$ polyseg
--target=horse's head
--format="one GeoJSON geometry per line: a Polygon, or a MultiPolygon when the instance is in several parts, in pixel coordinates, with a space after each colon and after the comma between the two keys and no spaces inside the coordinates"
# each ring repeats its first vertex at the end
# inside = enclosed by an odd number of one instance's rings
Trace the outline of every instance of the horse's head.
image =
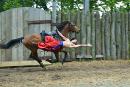
{"type": "Polygon", "coordinates": [[[67,21],[65,21],[61,23],[56,26],[59,31],[61,32],[62,31],[75,32],[79,32],[80,30],[78,27],[71,22],[67,21]]]}

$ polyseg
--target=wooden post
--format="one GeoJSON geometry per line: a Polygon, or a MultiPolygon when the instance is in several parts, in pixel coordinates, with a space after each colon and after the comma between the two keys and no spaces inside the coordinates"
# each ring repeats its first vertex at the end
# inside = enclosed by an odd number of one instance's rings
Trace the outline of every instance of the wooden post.
{"type": "MultiPolygon", "coordinates": [[[[56,0],[53,0],[52,3],[52,23],[56,23],[56,0]]],[[[56,27],[54,26],[52,26],[52,31],[56,30],[56,27]]],[[[52,53],[52,57],[54,60],[55,57],[52,53]]]]}
{"type": "Polygon", "coordinates": [[[101,44],[101,48],[102,48],[101,52],[103,56],[103,59],[105,59],[106,55],[105,57],[106,53],[105,55],[105,35],[104,37],[105,29],[105,13],[102,14],[101,27],[101,37],[102,35],[101,44]]]}
{"type": "MultiPolygon", "coordinates": [[[[45,29],[47,32],[51,32],[51,24],[44,24],[45,29]]],[[[51,15],[48,14],[50,13],[45,12],[45,16],[46,14],[45,19],[46,20],[51,19],[51,15]]],[[[47,52],[43,51],[45,52],[44,55],[46,52],[46,56],[52,56],[53,59],[54,57],[53,53],[54,54],[55,53],[49,52],[47,52]]],[[[53,28],[55,28],[54,26],[53,28]]],[[[52,31],[53,31],[53,30],[52,29],[52,31]]]]}
{"type": "MultiPolygon", "coordinates": [[[[17,16],[18,16],[17,22],[18,20],[17,31],[18,31],[17,34],[17,38],[22,37],[23,37],[23,9],[22,8],[18,8],[18,12],[17,10],[18,14],[17,16]]],[[[18,60],[22,61],[24,56],[23,55],[23,45],[19,45],[21,46],[18,46],[18,51],[17,49],[18,53],[18,60]]]]}
{"type": "Polygon", "coordinates": [[[105,37],[105,46],[106,50],[105,48],[106,58],[109,59],[110,57],[110,14],[108,12],[105,17],[105,31],[104,29],[105,35],[104,33],[105,37]]]}
{"type": "Polygon", "coordinates": [[[61,14],[62,14],[60,10],[57,15],[57,23],[61,23],[61,14]]]}
{"type": "MultiPolygon", "coordinates": [[[[1,15],[2,27],[1,25],[2,29],[1,32],[2,30],[2,35],[1,36],[2,42],[6,42],[6,38],[5,34],[6,36],[5,31],[5,23],[6,25],[5,20],[5,12],[2,12],[1,15]]],[[[5,61],[6,52],[3,48],[1,52],[2,56],[1,54],[2,58],[2,61],[5,61]]]]}
{"type": "MultiPolygon", "coordinates": [[[[87,23],[86,21],[87,27],[86,25],[87,31],[87,38],[86,43],[92,44],[91,43],[91,16],[89,11],[87,14],[87,23]]],[[[92,58],[91,49],[91,47],[87,47],[86,50],[87,48],[87,58],[92,58]]]]}
{"type": "MultiPolygon", "coordinates": [[[[89,0],[84,0],[84,5],[82,17],[82,22],[81,31],[82,35],[81,33],[82,40],[81,41],[82,44],[86,44],[87,35],[86,34],[86,30],[87,32],[86,27],[86,22],[88,21],[85,20],[88,12],[89,10],[89,0]]],[[[82,47],[81,52],[81,58],[86,57],[86,48],[82,47]]]]}
{"type": "MultiPolygon", "coordinates": [[[[82,13],[79,11],[78,10],[77,17],[76,24],[80,29],[81,25],[79,24],[81,24],[81,20],[80,20],[82,13]]],[[[76,48],[75,52],[77,53],[75,53],[77,58],[79,58],[77,57],[81,54],[80,51],[81,53],[81,48],[76,48]]],[[[80,32],[76,34],[76,37],[78,41],[78,43],[81,43],[81,39],[80,35],[81,37],[81,32],[80,32]]]]}
{"type": "MultiPolygon", "coordinates": [[[[12,10],[12,39],[18,38],[17,37],[17,16],[18,18],[17,13],[17,8],[16,8],[12,10]]],[[[16,47],[13,47],[12,50],[12,60],[15,61],[17,60],[18,56],[18,52],[16,47]]]]}
{"type": "MultiPolygon", "coordinates": [[[[86,44],[86,28],[85,24],[86,26],[85,21],[85,15],[84,11],[82,15],[82,19],[81,32],[81,39],[82,37],[81,42],[82,44],[86,44]]],[[[86,54],[86,48],[82,47],[81,50],[81,54],[83,58],[86,54]]]]}
{"type": "MultiPolygon", "coordinates": [[[[29,27],[27,21],[29,17],[29,11],[28,13],[29,8],[28,7],[24,7],[23,10],[23,36],[24,36],[28,34],[29,34],[29,27]]],[[[23,54],[24,58],[22,59],[27,60],[30,53],[30,52],[25,46],[23,49],[23,54]]]]}
{"type": "Polygon", "coordinates": [[[96,58],[101,58],[102,57],[101,52],[101,25],[100,27],[101,24],[100,15],[98,11],[95,16],[96,16],[95,25],[96,28],[95,29],[96,38],[95,36],[96,45],[96,58]]]}
{"type": "Polygon", "coordinates": [[[117,52],[116,50],[117,58],[118,59],[122,58],[121,57],[121,21],[120,16],[121,18],[120,13],[121,12],[117,12],[116,15],[116,31],[115,29],[116,35],[116,46],[117,52]]]}
{"type": "MultiPolygon", "coordinates": [[[[52,5],[53,5],[52,8],[52,22],[55,23],[56,23],[56,2],[57,1],[53,0],[52,5]]],[[[52,26],[52,30],[55,30],[57,28],[54,26],[52,26]]]]}
{"type": "Polygon", "coordinates": [[[125,19],[126,23],[125,25],[126,27],[126,58],[129,59],[129,46],[128,33],[128,28],[130,23],[127,21],[129,21],[128,12],[126,12],[125,16],[126,14],[126,19],[125,17],[126,21],[125,19]]]}
{"type": "MultiPolygon", "coordinates": [[[[12,38],[11,37],[12,33],[10,32],[11,30],[11,17],[12,19],[11,14],[11,10],[7,10],[6,12],[5,10],[5,22],[7,23],[4,24],[5,28],[4,27],[5,30],[6,42],[11,40],[12,38]]],[[[7,49],[5,53],[6,53],[5,59],[6,61],[10,61],[12,57],[11,54],[12,56],[12,49],[8,49],[8,51],[7,49]]]]}
{"type": "Polygon", "coordinates": [[[126,39],[125,34],[125,14],[123,13],[121,13],[121,37],[122,35],[121,40],[122,43],[121,46],[122,51],[121,49],[122,57],[124,59],[126,57],[125,46],[126,41],[125,43],[126,39]]]}
{"type": "Polygon", "coordinates": [[[129,47],[128,48],[129,52],[128,50],[129,54],[128,52],[130,58],[130,12],[128,12],[128,43],[129,47]]]}
{"type": "MultiPolygon", "coordinates": [[[[72,60],[75,58],[75,49],[73,48],[71,48],[69,49],[71,61],[72,60]]],[[[74,22],[74,17],[76,16],[74,12],[69,11],[69,18],[71,22],[74,22]]],[[[70,32],[69,35],[70,40],[71,38],[75,37],[75,33],[70,32]]]]}
{"type": "Polygon", "coordinates": [[[94,60],[96,58],[96,54],[95,50],[96,52],[95,43],[95,27],[96,29],[95,24],[95,15],[93,11],[92,13],[91,19],[92,23],[91,21],[92,25],[91,23],[92,31],[92,38],[91,36],[92,42],[92,46],[93,44],[92,51],[92,56],[94,60]]]}
{"type": "MultiPolygon", "coordinates": [[[[39,15],[40,15],[39,20],[46,20],[46,12],[44,10],[40,10],[39,15]]],[[[49,26],[47,29],[47,26],[44,24],[40,24],[40,32],[44,31],[45,29],[46,33],[48,31],[52,31],[50,30],[51,28],[49,30],[49,26]]],[[[44,55],[50,52],[46,52],[42,50],[38,49],[38,53],[41,54],[38,56],[42,57],[47,55],[44,55]]]]}
{"type": "Polygon", "coordinates": [[[112,59],[114,59],[115,61],[116,57],[116,46],[115,33],[116,35],[115,30],[115,16],[116,16],[114,11],[111,15],[111,21],[112,19],[111,24],[111,55],[112,59]]]}
{"type": "MultiPolygon", "coordinates": [[[[2,21],[0,21],[0,43],[2,43],[2,21]]],[[[2,63],[2,50],[0,48],[0,63],[2,63]]],[[[2,16],[0,12],[0,20],[2,20],[2,16]]]]}
{"type": "Polygon", "coordinates": [[[84,0],[84,11],[86,15],[87,13],[88,11],[89,13],[89,6],[90,0],[84,0]]]}

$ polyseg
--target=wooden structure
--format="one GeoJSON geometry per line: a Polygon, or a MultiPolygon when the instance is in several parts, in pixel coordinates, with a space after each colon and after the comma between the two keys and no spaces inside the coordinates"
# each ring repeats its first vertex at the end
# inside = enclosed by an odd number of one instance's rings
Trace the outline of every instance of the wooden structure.
{"type": "MultiPolygon", "coordinates": [[[[57,18],[62,18],[62,22],[64,20],[69,20],[75,23],[80,26],[81,30],[82,31],[78,34],[74,35],[75,36],[78,38],[79,43],[90,43],[94,46],[91,48],[76,48],[76,50],[74,49],[70,50],[69,49],[71,58],[77,58],[75,57],[82,58],[90,58],[94,59],[98,58],[107,59],[114,59],[112,60],[121,59],[129,59],[129,51],[130,53],[129,46],[130,42],[128,40],[128,30],[130,30],[130,13],[128,12],[120,13],[122,12],[117,12],[109,13],[111,12],[106,13],[102,13],[102,15],[101,15],[97,12],[95,12],[84,14],[80,11],[76,12],[78,13],[74,12],[76,13],[69,12],[64,14],[65,13],[58,13],[63,15],[58,15],[61,16],[57,18]],[[83,20],[84,19],[86,20],[83,20]],[[85,52],[82,52],[83,51],[85,52]]],[[[130,34],[129,35],[130,37],[130,34]]]]}
{"type": "MultiPolygon", "coordinates": [[[[94,46],[91,48],[86,48],[66,49],[69,53],[70,58],[90,58],[94,59],[98,58],[109,59],[115,59],[113,60],[120,59],[128,59],[129,57],[129,49],[128,34],[128,30],[130,30],[130,13],[126,12],[127,13],[121,13],[117,12],[113,13],[104,13],[101,15],[97,12],[90,13],[84,14],[83,15],[81,11],[70,13],[72,12],[65,13],[61,13],[59,12],[56,19],[52,17],[51,19],[51,14],[41,9],[26,7],[22,8],[16,8],[8,10],[4,12],[0,13],[0,43],[8,41],[15,38],[21,37],[27,34],[38,33],[39,33],[43,30],[47,31],[45,32],[50,32],[52,28],[51,27],[52,18],[56,20],[59,24],[62,21],[68,20],[73,22],[81,28],[81,29],[80,33],[76,34],[70,34],[70,37],[77,37],[79,43],[90,43],[94,46]],[[84,20],[81,19],[86,19],[84,20]]],[[[22,46],[17,46],[7,50],[0,50],[0,63],[3,65],[2,63],[12,61],[19,61],[19,63],[23,61],[28,60],[28,57],[30,53],[21,43],[20,45],[22,46]]],[[[38,55],[40,56],[44,55],[45,56],[52,56],[51,52],[47,52],[39,50],[38,55]]]]}
{"type": "MultiPolygon", "coordinates": [[[[35,33],[39,33],[43,30],[50,32],[51,30],[51,15],[47,12],[41,9],[33,8],[29,7],[26,7],[22,8],[16,8],[5,11],[0,13],[0,43],[9,41],[10,40],[16,38],[21,37],[25,35],[35,33]]],[[[28,58],[30,54],[29,50],[26,49],[28,48],[23,47],[22,43],[21,46],[17,46],[12,48],[13,49],[4,50],[0,50],[0,62],[9,61],[20,61],[27,60],[30,58],[28,58]]],[[[39,56],[45,55],[46,53],[46,57],[47,56],[52,54],[48,52],[45,53],[44,51],[39,50],[39,56]]]]}

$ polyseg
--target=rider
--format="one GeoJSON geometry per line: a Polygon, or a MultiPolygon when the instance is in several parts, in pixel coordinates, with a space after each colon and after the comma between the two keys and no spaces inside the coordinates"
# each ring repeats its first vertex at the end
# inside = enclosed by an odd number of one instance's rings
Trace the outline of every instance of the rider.
{"type": "Polygon", "coordinates": [[[76,44],[77,42],[76,38],[74,38],[71,40],[70,40],[64,36],[57,30],[57,34],[58,33],[60,37],[63,37],[61,38],[65,41],[58,40],[49,35],[46,35],[45,38],[44,42],[38,42],[37,44],[39,49],[41,49],[47,51],[57,52],[62,50],[64,48],[74,48],[84,46],[90,46],[90,47],[93,45],[89,44],[76,44]]]}

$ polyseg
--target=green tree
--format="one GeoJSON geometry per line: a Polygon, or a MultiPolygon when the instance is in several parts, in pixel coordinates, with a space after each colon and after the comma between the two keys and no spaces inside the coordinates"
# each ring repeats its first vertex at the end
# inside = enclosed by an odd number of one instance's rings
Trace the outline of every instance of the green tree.
{"type": "Polygon", "coordinates": [[[19,0],[19,4],[20,3],[22,7],[32,7],[34,3],[34,1],[32,0],[19,0]]]}
{"type": "MultiPolygon", "coordinates": [[[[106,12],[109,7],[110,11],[129,11],[130,9],[130,0],[99,0],[103,3],[99,3],[97,7],[98,9],[99,7],[99,6],[103,8],[104,10],[104,12],[105,10],[106,12]],[[118,3],[122,3],[124,5],[122,6],[121,6],[117,8],[116,6],[120,4],[118,3]]],[[[95,9],[96,9],[96,8],[95,7],[95,9]]],[[[99,8],[99,10],[100,10],[100,9],[99,8]]]]}
{"type": "Polygon", "coordinates": [[[83,0],[58,0],[61,10],[65,10],[63,11],[70,10],[75,10],[80,9],[80,5],[83,5],[83,0]]]}
{"type": "MultiPolygon", "coordinates": [[[[130,0],[90,0],[90,11],[97,10],[101,11],[103,8],[105,12],[106,10],[107,12],[108,7],[110,11],[119,11],[124,10],[125,12],[125,10],[129,11],[130,9],[130,0]],[[121,2],[125,5],[123,6],[122,6],[119,8],[116,7],[116,4],[118,4],[118,2],[121,2]],[[100,2],[102,3],[97,3],[100,2]]],[[[59,4],[61,5],[61,9],[65,11],[66,10],[72,10],[70,11],[75,10],[76,10],[80,8],[80,7],[78,6],[83,5],[83,0],[58,0],[59,4]]]]}
{"type": "Polygon", "coordinates": [[[1,0],[0,3],[0,12],[3,11],[13,8],[22,7],[32,7],[36,6],[36,8],[42,8],[46,10],[48,10],[47,6],[47,2],[51,0],[1,0]]]}
{"type": "Polygon", "coordinates": [[[48,10],[47,5],[47,3],[51,0],[33,0],[34,4],[35,2],[36,8],[43,8],[44,10],[48,10]]]}
{"type": "Polygon", "coordinates": [[[4,3],[3,8],[5,10],[9,10],[7,9],[14,8],[21,7],[20,1],[18,0],[8,0],[4,3]]]}
{"type": "Polygon", "coordinates": [[[0,3],[0,12],[3,11],[4,11],[3,4],[4,6],[5,0],[1,0],[0,3]]]}
{"type": "MultiPolygon", "coordinates": [[[[102,6],[102,10],[103,8],[105,12],[109,7],[110,9],[110,11],[129,11],[130,9],[130,0],[90,0],[90,11],[97,10],[101,10],[100,6],[101,8],[102,6]],[[118,2],[122,2],[125,6],[122,6],[119,8],[116,7],[116,4],[118,4],[118,2]],[[103,3],[98,3],[96,2],[100,2],[99,1],[103,3]]],[[[36,8],[43,8],[45,10],[49,10],[48,6],[47,8],[47,3],[53,0],[0,0],[0,11],[2,11],[7,10],[11,8],[22,7],[32,7],[36,6],[36,8]]],[[[64,12],[69,10],[70,11],[81,9],[81,7],[83,4],[83,0],[56,0],[57,4],[58,2],[59,7],[63,12],[64,10],[64,12]]]]}

